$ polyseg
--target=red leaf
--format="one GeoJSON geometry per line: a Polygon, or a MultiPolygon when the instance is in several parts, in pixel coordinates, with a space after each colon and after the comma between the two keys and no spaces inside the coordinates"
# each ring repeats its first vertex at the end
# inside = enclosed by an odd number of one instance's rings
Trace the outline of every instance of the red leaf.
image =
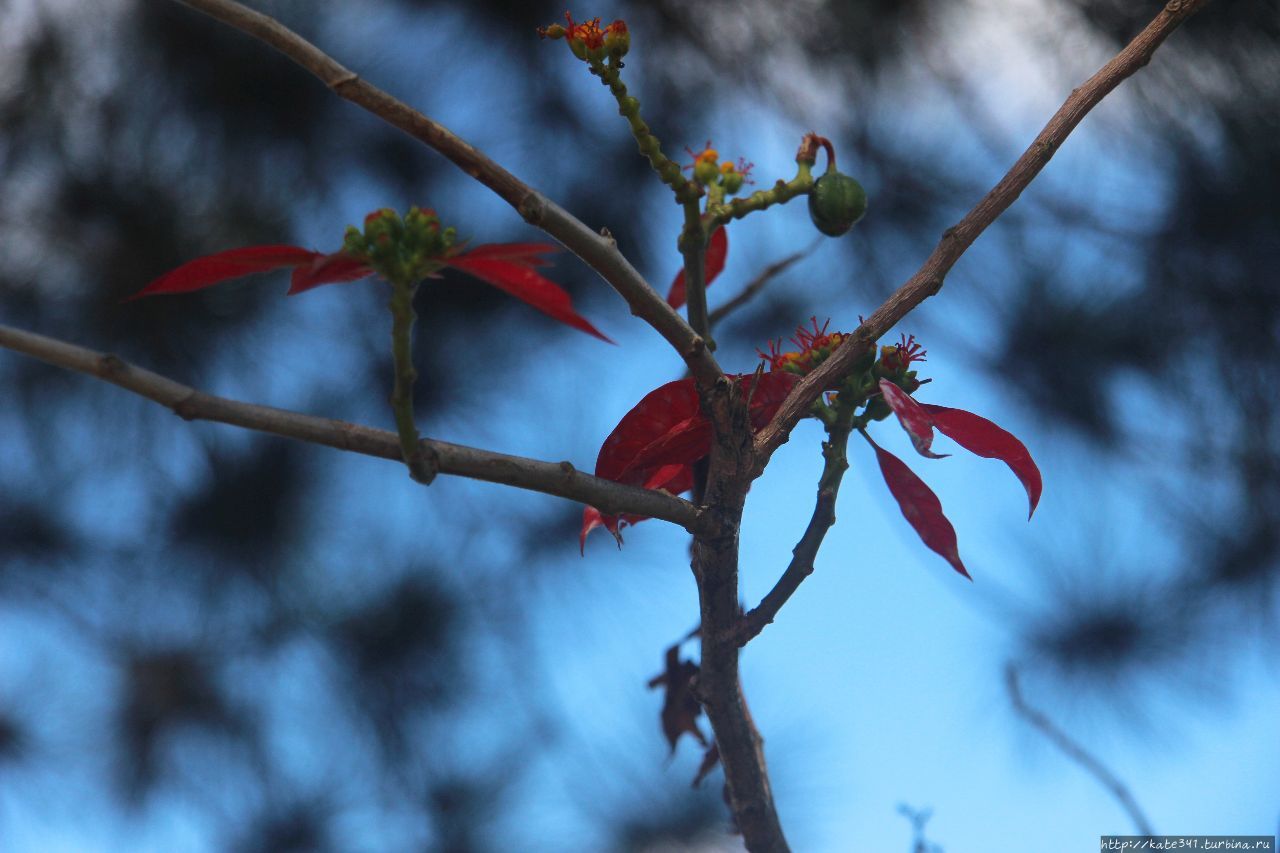
{"type": "MultiPolygon", "coordinates": [[[[694,380],[687,378],[668,383],[651,392],[626,414],[606,439],[598,455],[595,476],[647,488],[661,488],[675,495],[692,488],[692,465],[709,454],[713,435],[711,424],[702,413],[694,380]]],[[[750,419],[753,429],[760,429],[770,421],[787,394],[800,377],[782,370],[759,374],[747,374],[728,377],[738,383],[740,393],[748,397],[750,419]]],[[[620,523],[633,524],[647,517],[641,516],[607,516],[588,506],[584,512],[579,545],[584,549],[586,536],[594,527],[604,526],[620,541],[620,523]]]]}
{"type": "Polygon", "coordinates": [[[545,264],[545,260],[537,256],[536,244],[507,244],[482,246],[448,260],[447,264],[498,288],[563,323],[608,342],[614,343],[574,310],[569,294],[556,284],[535,272],[533,266],[545,264]]]}
{"type": "Polygon", "coordinates": [[[375,272],[366,264],[349,256],[343,250],[327,255],[319,256],[307,264],[296,267],[291,278],[291,286],[287,295],[294,295],[324,284],[354,281],[371,275],[375,272]]]}
{"type": "Polygon", "coordinates": [[[145,296],[193,292],[230,279],[254,273],[289,267],[296,267],[326,256],[320,253],[293,246],[270,245],[234,249],[201,257],[186,263],[154,280],[137,293],[130,296],[129,300],[145,296]]]}
{"type": "MultiPolygon", "coordinates": [[[[584,510],[583,521],[580,532],[580,553],[585,553],[585,539],[591,531],[597,527],[603,526],[613,535],[620,549],[623,541],[620,530],[622,525],[630,526],[649,517],[625,513],[619,516],[605,516],[596,508],[588,506],[584,510]]],[[[669,465],[656,470],[643,485],[645,488],[662,489],[674,495],[678,495],[691,489],[693,485],[693,467],[688,465],[669,465]]]]}
{"type": "Polygon", "coordinates": [[[986,458],[995,458],[1005,462],[1024,487],[1029,499],[1029,519],[1034,512],[1042,493],[1042,475],[1024,444],[1010,433],[992,422],[968,411],[934,405],[922,404],[937,428],[955,442],[976,455],[986,458]]]}
{"type": "MultiPolygon", "coordinates": [[[[650,392],[625,415],[603,443],[598,455],[595,471],[596,476],[638,486],[649,475],[632,464],[636,457],[649,446],[675,430],[686,429],[694,419],[701,416],[696,388],[693,378],[671,381],[650,392]],[[621,478],[624,472],[630,475],[625,479],[621,478]]],[[[689,463],[701,457],[695,456],[678,461],[689,463]]]]}
{"type": "Polygon", "coordinates": [[[914,399],[895,384],[885,379],[879,379],[879,387],[885,400],[897,417],[901,425],[909,436],[915,449],[919,454],[928,458],[943,458],[949,454],[936,454],[930,450],[933,439],[932,419],[929,413],[914,399]]]}
{"type": "Polygon", "coordinates": [[[954,528],[944,514],[939,500],[929,487],[897,457],[879,447],[870,437],[863,433],[875,451],[881,472],[890,491],[898,503],[903,514],[925,545],[945,558],[957,572],[971,579],[960,558],[954,528]]]}
{"type": "MultiPolygon", "coordinates": [[[[704,258],[704,278],[706,287],[721,273],[725,265],[728,247],[726,227],[721,226],[710,237],[704,258]]],[[[681,269],[674,280],[667,298],[668,304],[675,309],[682,307],[686,301],[685,271],[681,269]]]]}
{"type": "Polygon", "coordinates": [[[750,422],[754,430],[760,430],[770,422],[793,387],[803,377],[784,371],[772,371],[758,374],[744,374],[737,377],[741,392],[748,397],[750,422]]]}
{"type": "Polygon", "coordinates": [[[506,244],[483,244],[463,253],[470,258],[482,258],[504,260],[532,267],[545,266],[552,262],[544,256],[561,250],[556,244],[540,243],[508,243],[506,244]]]}

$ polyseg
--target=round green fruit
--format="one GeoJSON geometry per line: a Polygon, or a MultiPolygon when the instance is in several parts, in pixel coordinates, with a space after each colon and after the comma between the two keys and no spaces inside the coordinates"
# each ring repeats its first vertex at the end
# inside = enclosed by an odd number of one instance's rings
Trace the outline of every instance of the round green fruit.
{"type": "Polygon", "coordinates": [[[834,237],[844,235],[866,213],[867,199],[865,191],[856,179],[832,169],[818,178],[808,200],[809,211],[812,222],[824,234],[834,237]]]}

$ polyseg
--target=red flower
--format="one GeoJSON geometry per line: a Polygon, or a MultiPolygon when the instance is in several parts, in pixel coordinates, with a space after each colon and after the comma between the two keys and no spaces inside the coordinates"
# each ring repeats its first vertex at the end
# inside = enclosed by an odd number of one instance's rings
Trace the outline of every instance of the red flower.
{"type": "MultiPolygon", "coordinates": [[[[324,284],[353,281],[374,274],[375,270],[368,262],[351,256],[344,250],[328,254],[293,246],[273,245],[229,250],[195,259],[157,278],[129,299],[155,295],[193,292],[227,280],[254,273],[286,268],[293,269],[289,296],[324,284]]],[[[535,243],[484,244],[468,251],[451,251],[439,260],[439,265],[455,268],[502,290],[561,322],[606,341],[613,343],[573,309],[570,296],[559,286],[538,274],[534,268],[548,263],[544,255],[559,250],[555,245],[535,243]]]]}
{"type": "Polygon", "coordinates": [[[885,346],[881,348],[881,363],[886,371],[893,373],[899,373],[907,371],[912,363],[926,361],[927,352],[915,339],[913,334],[909,336],[904,333],[900,337],[900,343],[885,346]]]}
{"type": "Polygon", "coordinates": [[[785,371],[799,375],[806,375],[825,360],[838,345],[847,337],[847,333],[835,332],[828,333],[829,319],[820,329],[816,323],[816,315],[811,320],[812,330],[799,326],[794,337],[789,340],[799,349],[795,352],[783,352],[781,339],[769,343],[769,353],[757,349],[758,356],[769,363],[771,371],[785,371]]]}

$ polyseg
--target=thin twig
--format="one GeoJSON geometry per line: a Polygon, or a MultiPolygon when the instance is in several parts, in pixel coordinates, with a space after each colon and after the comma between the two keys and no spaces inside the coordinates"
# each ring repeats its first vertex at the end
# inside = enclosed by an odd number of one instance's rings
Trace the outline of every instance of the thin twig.
{"type": "Polygon", "coordinates": [[[435,150],[510,204],[526,221],[551,235],[598,273],[626,300],[632,312],[657,330],[681,356],[702,385],[708,386],[724,375],[703,341],[621,254],[612,238],[593,230],[552,201],[518,179],[492,159],[438,123],[366,81],[272,17],[250,9],[233,0],[177,0],[271,46],[320,79],[332,91],[435,150]]]}
{"type": "Polygon", "coordinates": [[[428,486],[434,479],[438,470],[438,463],[427,450],[415,423],[413,399],[415,386],[418,376],[412,357],[412,330],[417,318],[413,303],[416,284],[393,282],[390,308],[393,316],[392,347],[394,367],[394,384],[390,400],[395,420],[403,458],[413,480],[428,486]]]}
{"type": "MultiPolygon", "coordinates": [[[[117,357],[0,324],[0,346],[56,366],[90,375],[135,393],[167,407],[186,420],[214,421],[380,458],[402,462],[401,446],[396,433],[340,421],[208,395],[161,375],[126,363],[117,357]]],[[[555,463],[508,455],[435,440],[423,440],[424,447],[437,456],[441,473],[508,485],[562,497],[595,507],[608,514],[632,513],[664,519],[693,532],[715,528],[713,519],[689,501],[658,491],[625,485],[577,471],[569,462],[555,463]]]]}
{"type": "Polygon", "coordinates": [[[713,327],[756,297],[775,278],[787,269],[813,252],[825,238],[819,237],[808,246],[769,265],[728,301],[710,312],[709,321],[713,327]]]}
{"type": "Polygon", "coordinates": [[[1154,52],[1176,27],[1207,4],[1210,0],[1170,0],[1151,23],[1111,60],[1072,93],[1002,179],[956,225],[944,231],[942,239],[921,268],[864,321],[859,328],[832,356],[794,388],[771,422],[757,436],[757,470],[761,472],[773,452],[784,443],[797,422],[807,414],[813,402],[840,377],[882,336],[927,298],[939,292],[949,271],[986,228],[1017,199],[1044,167],[1085,115],[1119,84],[1149,62],[1154,52]]]}
{"type": "Polygon", "coordinates": [[[1014,710],[1042,734],[1069,758],[1081,766],[1109,791],[1131,818],[1139,835],[1151,836],[1155,833],[1147,818],[1124,783],[1099,760],[1083,748],[1039,710],[1028,705],[1021,691],[1018,667],[1012,662],[1008,662],[1005,669],[1006,687],[1014,710]]]}
{"type": "Polygon", "coordinates": [[[814,511],[804,533],[793,550],[793,557],[783,574],[757,607],[743,616],[733,628],[732,639],[740,646],[744,646],[774,620],[779,610],[798,589],[802,582],[813,573],[815,560],[828,530],[834,525],[836,501],[844,473],[848,469],[847,449],[850,427],[846,419],[829,427],[829,438],[823,445],[824,469],[820,479],[814,511]]]}

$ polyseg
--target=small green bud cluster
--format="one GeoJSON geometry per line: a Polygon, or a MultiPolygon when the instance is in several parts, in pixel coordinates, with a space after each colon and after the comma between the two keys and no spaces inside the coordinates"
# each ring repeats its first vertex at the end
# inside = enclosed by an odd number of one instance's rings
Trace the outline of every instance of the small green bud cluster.
{"type": "Polygon", "coordinates": [[[745,183],[751,183],[749,176],[754,164],[747,162],[741,157],[736,164],[732,161],[719,162],[719,152],[708,141],[702,151],[695,152],[686,147],[686,151],[694,158],[692,165],[684,168],[692,170],[694,180],[703,187],[718,187],[723,190],[724,195],[732,195],[740,191],[745,183]]]}
{"type": "Polygon", "coordinates": [[[443,266],[456,241],[456,231],[452,227],[442,229],[434,211],[413,206],[402,220],[396,211],[385,207],[365,217],[364,231],[348,225],[344,238],[344,249],[348,255],[366,262],[387,280],[397,284],[414,284],[429,276],[443,266]]]}

